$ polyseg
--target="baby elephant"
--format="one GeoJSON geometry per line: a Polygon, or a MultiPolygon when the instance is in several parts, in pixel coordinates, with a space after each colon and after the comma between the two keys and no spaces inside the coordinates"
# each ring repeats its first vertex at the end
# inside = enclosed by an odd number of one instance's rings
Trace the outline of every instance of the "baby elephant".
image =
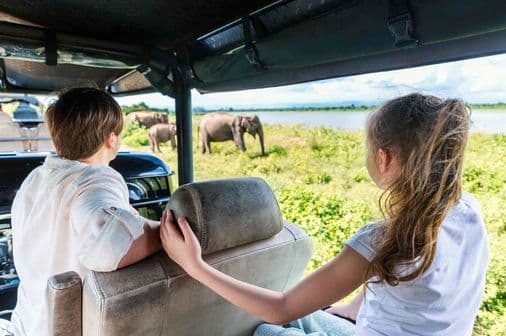
{"type": "Polygon", "coordinates": [[[161,152],[159,145],[161,143],[170,140],[171,142],[172,149],[176,149],[176,139],[175,141],[176,133],[176,127],[175,123],[162,124],[160,123],[154,125],[149,128],[148,133],[149,140],[152,152],[155,152],[155,147],[158,152],[161,152]]]}

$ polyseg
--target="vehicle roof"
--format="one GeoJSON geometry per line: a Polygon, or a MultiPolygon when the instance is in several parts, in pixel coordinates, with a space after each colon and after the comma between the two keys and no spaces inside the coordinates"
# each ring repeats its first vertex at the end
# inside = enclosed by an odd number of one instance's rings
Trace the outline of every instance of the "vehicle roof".
{"type": "Polygon", "coordinates": [[[0,4],[0,77],[3,91],[45,93],[71,86],[96,84],[118,95],[160,90],[171,96],[173,66],[183,64],[191,79],[191,87],[203,92],[231,91],[291,84],[320,79],[429,64],[506,52],[506,1],[502,0],[389,0],[277,0],[187,0],[183,1],[149,0],[140,1],[126,0],[45,0],[33,1],[3,0],[0,4]],[[402,41],[402,30],[412,25],[411,33],[402,41]]]}

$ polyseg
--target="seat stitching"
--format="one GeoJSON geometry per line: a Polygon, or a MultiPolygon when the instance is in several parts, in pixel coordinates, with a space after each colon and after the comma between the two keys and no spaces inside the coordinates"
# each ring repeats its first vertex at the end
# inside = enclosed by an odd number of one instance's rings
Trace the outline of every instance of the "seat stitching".
{"type": "Polygon", "coordinates": [[[107,301],[111,299],[113,299],[119,296],[132,293],[138,291],[138,290],[143,288],[150,287],[153,285],[164,282],[167,282],[168,278],[163,278],[165,279],[158,279],[154,281],[144,284],[140,287],[135,288],[133,289],[129,289],[122,292],[120,292],[106,298],[105,297],[105,301],[107,301]]]}
{"type": "Polygon", "coordinates": [[[203,220],[203,215],[202,206],[200,200],[193,189],[190,187],[186,186],[185,189],[189,192],[195,207],[196,212],[197,216],[197,224],[199,227],[201,231],[201,237],[200,242],[204,250],[207,249],[208,245],[207,232],[207,227],[204,225],[203,220]]]}
{"type": "Polygon", "coordinates": [[[95,298],[95,302],[99,305],[100,318],[98,326],[98,335],[100,335],[102,327],[103,321],[103,301],[105,300],[105,296],[103,292],[101,290],[98,285],[98,281],[96,281],[96,277],[94,273],[91,273],[89,277],[90,279],[93,292],[97,295],[97,298],[95,298]],[[98,298],[99,294],[101,297],[101,299],[98,298]]]}

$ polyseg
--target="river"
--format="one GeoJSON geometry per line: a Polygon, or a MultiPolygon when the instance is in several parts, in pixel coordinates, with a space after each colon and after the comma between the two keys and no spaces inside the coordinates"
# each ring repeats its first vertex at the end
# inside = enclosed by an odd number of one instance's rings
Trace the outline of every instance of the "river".
{"type": "MultiPolygon", "coordinates": [[[[364,128],[369,111],[337,112],[312,112],[290,111],[282,111],[256,112],[246,113],[243,114],[256,114],[264,124],[279,124],[283,125],[302,124],[313,126],[323,126],[332,127],[350,130],[359,130],[364,128]]],[[[472,123],[471,132],[495,133],[506,134],[506,110],[473,110],[471,117],[472,123]]]]}

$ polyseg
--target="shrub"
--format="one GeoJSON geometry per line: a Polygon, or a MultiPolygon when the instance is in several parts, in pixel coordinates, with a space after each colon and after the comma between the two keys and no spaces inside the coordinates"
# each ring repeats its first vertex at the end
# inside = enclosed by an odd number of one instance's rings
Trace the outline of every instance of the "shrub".
{"type": "Polygon", "coordinates": [[[370,209],[364,202],[347,199],[334,195],[330,195],[313,191],[300,187],[293,189],[285,189],[279,195],[279,199],[280,205],[284,218],[300,225],[311,237],[314,243],[314,251],[309,268],[309,270],[315,270],[338,254],[346,240],[352,236],[356,231],[370,219],[370,209]]]}
{"type": "Polygon", "coordinates": [[[129,121],[130,120],[125,120],[125,124],[122,133],[122,141],[126,146],[132,147],[145,146],[149,144],[148,136],[147,134],[147,130],[144,126],[140,126],[138,123],[129,121]]]}

